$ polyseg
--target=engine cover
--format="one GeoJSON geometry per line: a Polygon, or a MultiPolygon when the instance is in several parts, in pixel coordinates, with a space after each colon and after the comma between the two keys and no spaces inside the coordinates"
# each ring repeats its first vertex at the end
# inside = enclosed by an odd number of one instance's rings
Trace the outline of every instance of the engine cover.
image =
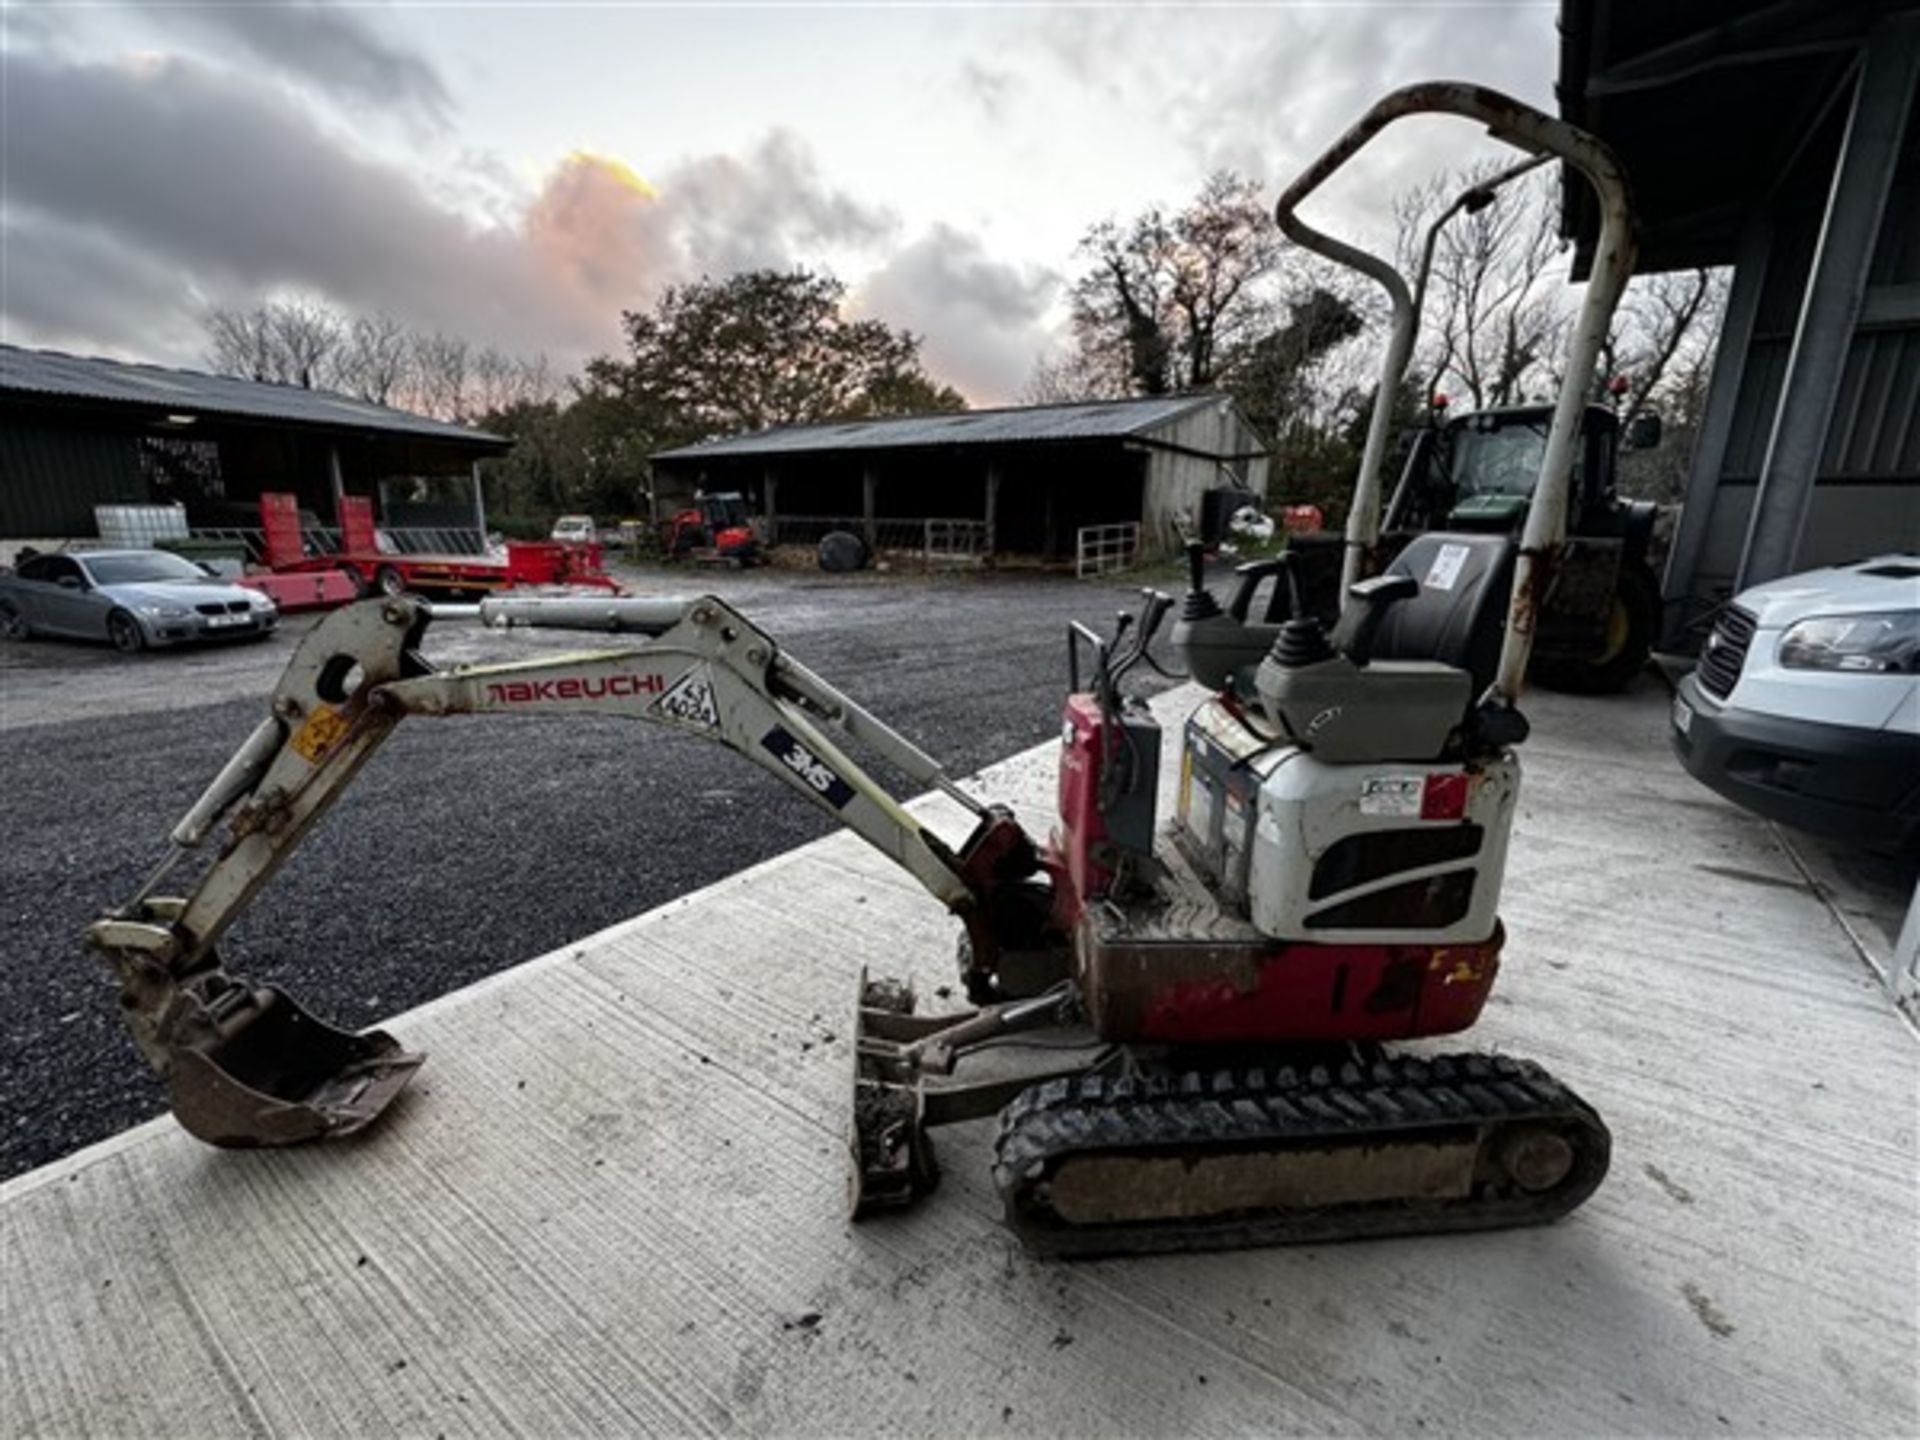
{"type": "Polygon", "coordinates": [[[1471,762],[1390,762],[1332,765],[1303,749],[1266,740],[1218,699],[1197,708],[1186,727],[1177,842],[1220,903],[1268,938],[1329,944],[1458,944],[1484,941],[1494,930],[1512,820],[1519,788],[1519,764],[1511,751],[1471,762]]]}

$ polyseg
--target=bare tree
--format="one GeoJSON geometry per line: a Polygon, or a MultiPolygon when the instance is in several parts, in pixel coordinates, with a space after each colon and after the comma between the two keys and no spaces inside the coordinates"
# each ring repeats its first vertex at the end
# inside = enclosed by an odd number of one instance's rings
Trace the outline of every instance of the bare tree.
{"type": "MultiPolygon", "coordinates": [[[[1521,403],[1549,378],[1571,313],[1565,294],[1565,266],[1549,178],[1544,173],[1504,185],[1491,204],[1456,214],[1438,234],[1427,293],[1419,365],[1430,390],[1460,385],[1475,408],[1521,403]]],[[[1490,163],[1440,177],[1400,196],[1395,208],[1400,227],[1399,248],[1403,269],[1416,265],[1430,224],[1460,192],[1489,180],[1506,167],[1490,163]]]]}
{"type": "Polygon", "coordinates": [[[1107,372],[1107,384],[1134,393],[1154,394],[1207,387],[1223,380],[1270,327],[1275,311],[1269,284],[1280,257],[1280,244],[1254,183],[1225,170],[1209,176],[1194,200],[1178,213],[1151,206],[1125,225],[1109,220],[1089,229],[1080,248],[1093,265],[1073,286],[1073,323],[1083,369],[1107,372]]]}
{"type": "Polygon", "coordinates": [[[204,318],[209,338],[208,366],[216,373],[237,376],[258,381],[272,381],[280,377],[277,346],[268,308],[263,305],[247,309],[211,307],[204,318]]]}
{"type": "Polygon", "coordinates": [[[1618,376],[1628,386],[1621,400],[1622,421],[1628,423],[1655,403],[1673,409],[1672,419],[1691,426],[1702,406],[1720,314],[1725,305],[1727,272],[1703,269],[1638,276],[1628,288],[1601,350],[1602,379],[1618,376]]]}
{"type": "Polygon", "coordinates": [[[1126,397],[1127,391],[1110,366],[1092,362],[1084,351],[1077,349],[1061,353],[1048,353],[1038,359],[1017,396],[1018,403],[1025,405],[1069,404],[1126,397]]]}
{"type": "Polygon", "coordinates": [[[469,345],[466,340],[436,331],[431,334],[415,333],[411,344],[411,376],[410,407],[428,415],[447,420],[461,420],[468,413],[469,345]]]}
{"type": "Polygon", "coordinates": [[[333,382],[332,366],[341,344],[346,327],[339,313],[324,304],[304,301],[282,301],[269,307],[273,336],[283,369],[279,380],[306,388],[330,388],[333,382]]]}
{"type": "Polygon", "coordinates": [[[412,339],[405,325],[395,317],[382,311],[371,315],[356,316],[351,322],[335,371],[340,387],[357,398],[379,404],[389,404],[407,385],[412,359],[412,339]]]}

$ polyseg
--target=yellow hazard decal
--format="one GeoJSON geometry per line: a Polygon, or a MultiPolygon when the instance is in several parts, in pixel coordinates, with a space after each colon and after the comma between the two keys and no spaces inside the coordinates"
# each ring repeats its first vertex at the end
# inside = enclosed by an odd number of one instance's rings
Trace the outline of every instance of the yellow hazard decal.
{"type": "Polygon", "coordinates": [[[349,723],[338,709],[322,704],[317,706],[290,741],[291,748],[309,763],[317,765],[332,750],[337,746],[350,728],[349,723]]]}

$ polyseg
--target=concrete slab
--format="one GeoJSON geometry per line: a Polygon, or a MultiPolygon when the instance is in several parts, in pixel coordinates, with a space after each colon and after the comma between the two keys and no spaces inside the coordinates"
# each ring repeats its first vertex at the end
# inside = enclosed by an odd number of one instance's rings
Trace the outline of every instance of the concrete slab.
{"type": "MultiPolygon", "coordinates": [[[[943,1132],[944,1187],[918,1211],[853,1228],[841,1218],[848,1009],[857,968],[915,975],[925,996],[948,978],[954,926],[908,882],[846,835],[819,842],[395,1021],[433,1059],[399,1114],[361,1143],[286,1153],[216,1153],[161,1120],[0,1187],[0,1427],[9,1435],[529,1434],[635,1432],[994,1434],[1338,1433],[1913,1434],[1920,1426],[1914,1367],[1920,1228],[1914,1039],[1830,912],[1766,827],[1695,787],[1666,757],[1659,696],[1580,704],[1539,697],[1507,898],[1508,967],[1475,1042],[1540,1059],[1597,1104],[1617,1137],[1613,1176],[1581,1213],[1545,1231],[1061,1266],[1030,1263],[996,1223],[984,1124],[943,1132]]],[[[1050,746],[990,771],[983,786],[1045,823],[1052,781],[1050,746]]]]}

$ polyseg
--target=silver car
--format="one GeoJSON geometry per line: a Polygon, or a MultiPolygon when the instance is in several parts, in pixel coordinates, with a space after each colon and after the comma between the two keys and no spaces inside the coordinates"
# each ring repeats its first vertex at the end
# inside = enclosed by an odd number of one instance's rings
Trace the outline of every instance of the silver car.
{"type": "Polygon", "coordinates": [[[0,571],[0,635],[17,640],[39,635],[106,640],[122,653],[204,639],[263,635],[273,630],[279,621],[277,606],[268,596],[213,576],[193,562],[168,552],[150,549],[93,551],[35,555],[20,562],[11,572],[0,571]]]}

